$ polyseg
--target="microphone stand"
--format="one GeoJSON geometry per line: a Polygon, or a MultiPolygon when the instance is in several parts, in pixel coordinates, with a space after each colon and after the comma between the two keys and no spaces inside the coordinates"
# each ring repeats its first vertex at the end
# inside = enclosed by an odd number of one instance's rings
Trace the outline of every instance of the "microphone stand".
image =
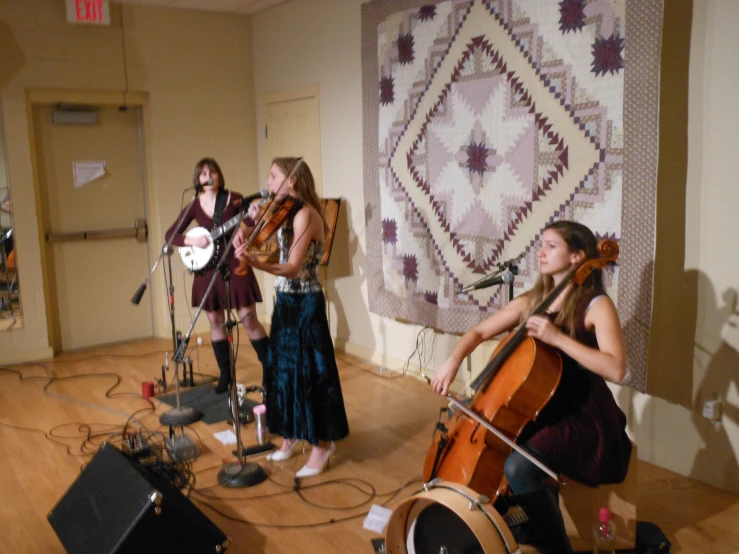
{"type": "MultiPolygon", "coordinates": [[[[160,416],[160,423],[171,426],[185,426],[200,420],[204,416],[201,412],[190,406],[181,406],[179,373],[178,368],[181,363],[185,374],[186,370],[186,363],[183,357],[179,357],[175,354],[173,357],[174,367],[175,389],[176,407],[172,408],[160,416]]],[[[167,267],[163,266],[165,278],[165,287],[167,284],[167,275],[169,275],[169,311],[174,344],[175,348],[174,352],[178,352],[181,345],[177,337],[178,334],[175,329],[174,302],[174,292],[171,262],[171,248],[170,246],[167,261],[167,267]]]]}
{"type": "MultiPolygon", "coordinates": [[[[170,238],[165,243],[157,259],[143,283],[138,288],[131,301],[135,305],[139,304],[155,270],[164,255],[168,256],[166,267],[162,265],[164,273],[165,288],[168,292],[168,304],[173,344],[173,352],[179,351],[175,322],[173,276],[171,262],[171,256],[173,251],[172,242],[183,221],[185,216],[190,210],[198,196],[201,189],[196,188],[195,193],[187,207],[182,213],[170,238]]],[[[179,377],[178,364],[182,362],[182,357],[178,358],[174,356],[173,360],[175,364],[176,406],[160,416],[160,423],[171,426],[185,426],[200,420],[204,415],[191,407],[182,407],[180,402],[179,377]]],[[[163,376],[165,391],[166,389],[166,376],[163,376]]]]}
{"type": "MultiPolygon", "coordinates": [[[[502,271],[509,271],[514,275],[512,276],[518,275],[518,267],[516,263],[517,259],[510,260],[499,265],[499,269],[502,271]]],[[[514,294],[514,278],[508,284],[508,302],[512,301],[514,294]]]]}
{"type": "Polygon", "coordinates": [[[494,284],[508,284],[508,303],[513,299],[514,291],[514,276],[518,274],[518,266],[515,264],[518,258],[501,263],[498,266],[498,271],[493,275],[488,275],[484,276],[473,283],[463,288],[459,292],[459,294],[463,294],[489,287],[495,285],[491,284],[482,284],[491,277],[496,277],[501,276],[507,278],[494,284]]]}
{"type": "MultiPolygon", "coordinates": [[[[241,439],[241,435],[236,382],[236,372],[233,339],[233,327],[239,324],[231,320],[230,270],[228,266],[227,258],[231,250],[236,233],[234,231],[231,236],[217,266],[218,271],[214,271],[211,280],[187,332],[182,338],[174,357],[175,361],[181,361],[188,344],[193,329],[206,301],[214,286],[216,279],[221,275],[225,285],[227,313],[227,321],[225,325],[227,332],[227,338],[230,349],[231,393],[231,410],[237,449],[236,448],[237,462],[226,465],[219,471],[217,478],[219,485],[230,488],[241,488],[259,484],[267,478],[265,470],[258,464],[254,462],[246,462],[244,458],[244,450],[241,439]]],[[[241,211],[241,221],[245,218],[247,212],[241,211]]]]}
{"type": "MultiPolygon", "coordinates": [[[[498,275],[509,271],[512,275],[507,287],[508,295],[508,303],[510,303],[514,295],[514,276],[518,274],[518,266],[516,262],[520,259],[521,255],[519,257],[509,260],[498,265],[498,275]]],[[[465,289],[475,290],[475,286],[484,281],[489,276],[486,276],[465,287],[465,289]]],[[[472,369],[472,360],[471,354],[466,357],[467,370],[471,377],[472,369]]],[[[466,386],[475,390],[478,388],[474,386],[475,382],[466,386]]]]}
{"type": "MultiPolygon", "coordinates": [[[[171,246],[173,239],[186,215],[194,203],[202,189],[201,187],[195,189],[195,193],[185,209],[182,213],[179,219],[170,239],[166,241],[159,256],[149,272],[146,278],[141,284],[130,301],[137,306],[139,304],[155,270],[164,255],[171,255],[172,251],[171,246]]],[[[177,346],[174,328],[174,319],[173,322],[173,337],[174,349],[176,350],[177,346]]],[[[170,292],[173,292],[173,288],[170,284],[170,292]]],[[[173,305],[173,298],[171,302],[173,305]]]]}

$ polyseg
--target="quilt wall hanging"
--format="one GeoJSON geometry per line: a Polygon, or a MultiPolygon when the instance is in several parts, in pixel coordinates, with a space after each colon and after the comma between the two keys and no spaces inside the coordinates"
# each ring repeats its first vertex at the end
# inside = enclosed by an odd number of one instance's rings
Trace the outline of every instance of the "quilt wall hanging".
{"type": "Polygon", "coordinates": [[[571,219],[589,226],[599,238],[615,238],[621,251],[618,265],[606,272],[606,283],[624,324],[629,358],[627,384],[644,391],[651,310],[658,146],[658,111],[662,0],[449,0],[443,1],[377,0],[362,5],[364,177],[369,308],[375,313],[455,333],[464,332],[505,305],[509,297],[503,285],[462,294],[458,290],[497,269],[500,263],[517,257],[519,271],[514,284],[516,295],[530,288],[537,273],[536,244],[545,225],[558,219],[571,219]]]}

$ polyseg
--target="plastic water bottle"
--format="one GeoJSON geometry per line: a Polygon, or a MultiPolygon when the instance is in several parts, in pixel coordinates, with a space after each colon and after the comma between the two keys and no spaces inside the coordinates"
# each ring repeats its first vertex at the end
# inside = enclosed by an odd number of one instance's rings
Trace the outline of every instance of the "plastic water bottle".
{"type": "Polygon", "coordinates": [[[593,529],[594,543],[593,554],[614,554],[616,550],[616,528],[614,522],[612,521],[613,515],[607,507],[602,507],[599,511],[599,520],[593,529]]]}
{"type": "Polygon", "coordinates": [[[266,414],[266,407],[263,403],[254,407],[253,410],[255,421],[256,443],[263,446],[267,441],[266,414]]]}

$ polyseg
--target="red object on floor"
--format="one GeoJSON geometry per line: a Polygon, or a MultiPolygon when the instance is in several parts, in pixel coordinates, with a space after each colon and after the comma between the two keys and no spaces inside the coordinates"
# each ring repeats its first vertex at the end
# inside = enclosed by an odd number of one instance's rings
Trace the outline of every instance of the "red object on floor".
{"type": "Polygon", "coordinates": [[[142,382],[142,396],[146,398],[150,398],[154,396],[154,383],[152,382],[142,382]]]}

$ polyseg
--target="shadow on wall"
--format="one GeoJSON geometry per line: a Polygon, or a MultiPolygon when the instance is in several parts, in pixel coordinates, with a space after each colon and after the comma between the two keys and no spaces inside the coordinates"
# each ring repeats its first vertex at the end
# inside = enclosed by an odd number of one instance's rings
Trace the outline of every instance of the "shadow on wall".
{"type": "Polygon", "coordinates": [[[739,495],[739,465],[735,449],[725,427],[728,422],[734,429],[739,423],[739,406],[733,404],[739,385],[739,315],[737,311],[737,290],[727,288],[722,294],[722,305],[716,306],[714,300],[715,296],[712,284],[704,274],[700,274],[699,279],[703,300],[700,313],[705,321],[695,345],[695,374],[698,381],[694,396],[694,406],[691,415],[692,421],[705,446],[697,453],[689,476],[739,495]],[[721,399],[722,411],[719,422],[713,422],[702,416],[705,402],[714,399],[721,399]],[[728,398],[732,388],[734,392],[733,400],[728,398]]]}
{"type": "MultiPolygon", "coordinates": [[[[681,320],[675,320],[676,335],[661,341],[666,349],[661,359],[675,362],[674,366],[650,368],[650,381],[655,380],[652,396],[637,415],[633,403],[639,393],[624,385],[617,394],[618,403],[626,411],[628,426],[637,442],[641,444],[640,454],[648,454],[649,448],[678,456],[693,456],[692,464],[677,462],[689,477],[739,495],[739,453],[733,445],[725,427],[728,423],[735,428],[739,422],[739,408],[736,404],[736,392],[739,388],[739,317],[736,289],[728,289],[723,292],[721,304],[717,306],[714,287],[706,275],[695,269],[680,274],[677,278],[684,288],[685,295],[676,297],[675,302],[682,314],[681,320]],[[711,422],[702,415],[704,402],[719,396],[723,405],[720,423],[711,422]],[[680,444],[655,444],[655,437],[664,430],[665,425],[674,430],[663,441],[683,436],[690,453],[680,444]],[[682,334],[685,328],[697,328],[696,339],[682,340],[682,334]],[[680,398],[680,402],[663,403],[663,399],[680,398]],[[654,380],[655,368],[662,377],[654,380]],[[700,314],[696,326],[696,313],[700,314]]],[[[684,501],[682,486],[675,487],[676,479],[647,480],[639,486],[640,510],[654,514],[660,513],[665,503],[684,501]]],[[[730,497],[719,496],[709,505],[702,506],[707,512],[701,514],[705,521],[731,507],[734,503],[730,497]]],[[[681,529],[674,526],[669,518],[654,521],[661,527],[673,544],[673,551],[680,551],[680,542],[676,535],[681,529]]],[[[692,486],[686,479],[684,487],[692,486]]]]}
{"type": "MultiPolygon", "coordinates": [[[[342,341],[355,343],[374,352],[376,344],[373,336],[361,337],[360,341],[352,340],[345,304],[357,307],[362,307],[367,305],[362,296],[360,285],[366,278],[366,253],[362,250],[358,236],[350,226],[352,205],[344,197],[339,211],[332,252],[328,266],[327,278],[324,284],[328,300],[335,307],[336,338],[342,341]],[[344,291],[342,296],[336,286],[339,279],[355,276],[355,268],[359,273],[356,285],[350,292],[344,291]]],[[[351,314],[352,320],[352,327],[356,329],[371,329],[368,311],[363,309],[354,309],[351,314]],[[361,323],[356,323],[359,316],[367,320],[361,323]]]]}
{"type": "Polygon", "coordinates": [[[700,271],[690,270],[677,277],[685,293],[677,297],[675,312],[670,316],[674,323],[674,334],[656,334],[650,344],[650,353],[659,350],[654,357],[660,361],[658,365],[650,366],[650,400],[637,414],[634,408],[635,391],[624,386],[617,395],[618,404],[626,411],[628,425],[644,453],[652,446],[663,451],[667,448],[680,456],[681,445],[654,445],[655,436],[660,432],[654,425],[672,417],[673,409],[681,422],[680,408],[687,410],[695,433],[685,429],[685,437],[698,436],[696,443],[703,446],[696,451],[691,467],[685,470],[690,477],[739,495],[739,454],[726,430],[726,424],[736,427],[739,422],[739,408],[736,404],[736,392],[739,388],[739,317],[737,291],[731,288],[723,291],[721,304],[717,306],[715,290],[709,278],[700,271]],[[704,402],[717,398],[721,400],[722,410],[719,422],[712,422],[703,416],[704,402]],[[695,336],[689,340],[685,340],[685,331],[692,329],[695,336]],[[664,399],[675,407],[665,404],[656,399],[664,399]]]}

